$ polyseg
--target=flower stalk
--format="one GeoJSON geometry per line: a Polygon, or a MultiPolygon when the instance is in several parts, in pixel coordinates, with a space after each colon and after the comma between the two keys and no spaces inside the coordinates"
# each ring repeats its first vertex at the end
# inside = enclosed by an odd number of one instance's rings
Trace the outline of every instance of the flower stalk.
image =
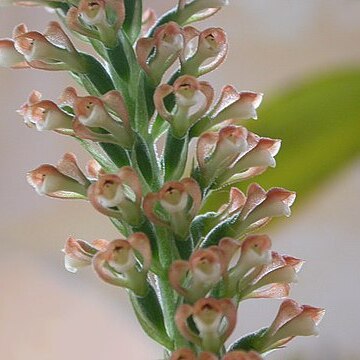
{"type": "Polygon", "coordinates": [[[253,178],[276,165],[275,157],[280,149],[281,140],[262,137],[247,130],[243,120],[256,119],[263,95],[254,91],[239,91],[230,85],[224,86],[217,101],[213,86],[200,77],[220,67],[228,53],[228,41],[224,29],[213,27],[200,31],[190,24],[215,14],[229,2],[224,0],[178,0],[172,10],[159,18],[153,9],[142,11],[142,1],[104,0],[61,1],[57,2],[24,0],[13,4],[54,7],[67,30],[52,20],[44,32],[30,31],[22,24],[15,27],[12,39],[0,39],[0,66],[14,68],[33,68],[52,71],[62,70],[69,71],[86,93],[71,87],[66,88],[58,101],[43,99],[39,91],[33,91],[18,111],[27,126],[42,131],[47,130],[70,136],[80,142],[92,157],[83,171],[74,154],[66,153],[57,165],[44,164],[28,173],[27,180],[38,194],[61,199],[82,199],[112,221],[119,233],[117,240],[98,239],[90,242],[69,236],[64,247],[66,269],[74,273],[85,267],[91,267],[101,280],[108,284],[126,289],[139,322],[146,334],[163,347],[169,360],[261,360],[266,353],[279,348],[297,336],[316,335],[324,310],[306,305],[302,306],[287,298],[303,264],[302,260],[272,251],[270,238],[264,234],[251,234],[276,217],[290,216],[296,193],[280,188],[265,189],[253,182],[243,194],[243,187],[228,189],[228,185],[253,178]],[[285,299],[273,323],[253,335],[238,339],[230,347],[227,342],[241,318],[237,314],[242,302],[252,298],[268,298],[285,299]],[[229,202],[204,214],[203,207],[210,195],[220,189],[229,191],[229,202]],[[93,46],[101,60],[77,50],[67,32],[73,32],[83,41],[93,46]]]}

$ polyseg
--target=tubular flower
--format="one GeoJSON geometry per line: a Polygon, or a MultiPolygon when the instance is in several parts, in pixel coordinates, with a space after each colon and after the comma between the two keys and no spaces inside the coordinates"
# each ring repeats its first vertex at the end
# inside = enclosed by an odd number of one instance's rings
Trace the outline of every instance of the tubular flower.
{"type": "Polygon", "coordinates": [[[318,335],[318,325],[322,319],[325,313],[324,309],[314,307],[306,305],[300,305],[291,299],[287,299],[282,303],[275,319],[264,335],[263,341],[262,352],[281,347],[291,340],[293,338],[297,336],[309,336],[318,335]]]}
{"type": "Polygon", "coordinates": [[[224,238],[220,240],[219,247],[224,255],[226,269],[228,273],[225,286],[226,286],[228,295],[231,297],[235,296],[238,292],[239,282],[243,280],[243,277],[251,271],[258,273],[257,270],[263,266],[271,263],[272,259],[270,248],[271,248],[271,241],[269,237],[265,235],[250,235],[241,243],[231,238],[224,238]],[[240,251],[240,255],[235,263],[232,260],[239,249],[240,251]],[[232,264],[231,269],[230,264],[232,264]]]}
{"type": "Polygon", "coordinates": [[[198,136],[205,131],[215,127],[221,126],[222,124],[231,125],[231,124],[236,125],[240,120],[257,119],[257,115],[256,110],[262,102],[263,94],[249,91],[238,92],[233,86],[228,85],[223,88],[219,99],[208,116],[200,121],[195,127],[193,131],[194,135],[198,136]]]}
{"type": "Polygon", "coordinates": [[[44,34],[34,31],[29,32],[24,24],[18,25],[14,30],[14,45],[17,51],[22,54],[29,65],[34,68],[46,70],[68,70],[80,73],[85,71],[80,54],[77,51],[69,38],[58,23],[52,20],[44,32],[44,34]]]}
{"type": "Polygon", "coordinates": [[[189,261],[177,260],[171,265],[169,272],[169,280],[173,288],[188,301],[193,302],[207,295],[212,288],[220,281],[226,269],[223,255],[220,248],[214,246],[206,249],[199,249],[192,254],[189,261]],[[190,281],[185,288],[182,284],[187,274],[189,273],[190,281]]]}
{"type": "Polygon", "coordinates": [[[184,0],[178,0],[178,6],[177,10],[178,14],[178,21],[182,24],[188,24],[197,21],[203,20],[213,15],[219,11],[223,6],[228,5],[229,1],[227,0],[194,0],[190,1],[184,0]]]}
{"type": "Polygon", "coordinates": [[[157,28],[152,38],[142,38],[138,40],[136,47],[136,51],[139,64],[144,70],[153,80],[155,84],[159,83],[167,69],[178,59],[184,47],[184,37],[183,30],[174,22],[170,22],[157,28]]]}
{"type": "Polygon", "coordinates": [[[221,65],[225,60],[228,50],[228,46],[226,34],[222,28],[210,28],[200,32],[193,28],[185,28],[184,30],[188,29],[187,32],[187,43],[189,46],[184,50],[182,58],[182,72],[194,76],[200,76],[212,71],[221,65]],[[191,44],[197,37],[197,47],[195,51],[187,51],[187,48],[191,48],[191,44]]]}
{"type": "Polygon", "coordinates": [[[72,237],[69,237],[66,242],[63,251],[65,254],[65,267],[69,272],[76,273],[79,268],[85,267],[91,265],[92,259],[96,254],[98,252],[105,249],[108,245],[108,241],[102,239],[94,240],[91,244],[85,241],[80,239],[76,239],[72,237]]]}
{"type": "Polygon", "coordinates": [[[90,96],[81,97],[77,95],[76,90],[69,86],[63,93],[60,99],[60,104],[72,106],[75,114],[75,118],[73,124],[75,135],[81,138],[99,142],[118,144],[128,149],[132,147],[133,143],[133,139],[132,132],[129,121],[129,115],[123,98],[118,91],[110,91],[100,97],[90,96]],[[104,130],[99,133],[99,129],[104,130]]]}
{"type": "Polygon", "coordinates": [[[46,195],[50,197],[68,199],[86,199],[87,189],[89,187],[90,183],[78,166],[75,155],[71,153],[66,153],[56,166],[45,164],[29,172],[27,176],[27,180],[30,185],[33,186],[36,191],[39,195],[46,195]]]}
{"type": "Polygon", "coordinates": [[[182,335],[191,342],[201,347],[203,350],[217,353],[223,345],[226,340],[231,334],[234,329],[236,322],[236,306],[228,299],[220,299],[208,298],[199,300],[192,306],[185,304],[181,305],[176,312],[175,321],[178,328],[182,335]],[[189,326],[187,321],[191,317],[195,324],[199,334],[195,333],[189,326]],[[223,327],[221,325],[224,318],[227,326],[223,327]]]}
{"type": "Polygon", "coordinates": [[[255,267],[253,265],[253,270],[240,280],[238,287],[239,296],[243,299],[248,298],[283,298],[289,295],[290,287],[290,283],[297,283],[297,274],[301,269],[304,262],[305,261],[287,256],[283,256],[273,251],[271,254],[270,260],[266,259],[268,261],[255,267]]]}
{"type": "Polygon", "coordinates": [[[231,231],[239,235],[239,236],[245,232],[249,232],[262,226],[269,222],[274,217],[284,216],[289,217],[291,213],[290,208],[295,201],[296,195],[294,192],[280,188],[272,188],[267,192],[257,184],[251,184],[248,189],[247,194],[246,201],[240,210],[239,208],[237,219],[232,223],[231,231]]]}
{"type": "Polygon", "coordinates": [[[249,149],[248,136],[248,131],[244,127],[230,126],[226,126],[218,132],[209,132],[205,133],[198,139],[196,152],[199,168],[204,186],[208,186],[221,174],[223,175],[239,157],[249,149]]]}
{"type": "Polygon", "coordinates": [[[40,92],[33,91],[30,95],[26,103],[22,105],[21,109],[18,112],[24,119],[25,124],[30,127],[36,127],[36,129],[40,131],[49,130],[54,130],[61,133],[72,133],[72,124],[73,116],[60,109],[55,103],[49,100],[42,100],[40,92]]]}
{"type": "Polygon", "coordinates": [[[93,259],[93,265],[96,272],[102,280],[113,285],[127,288],[131,290],[138,296],[145,296],[147,292],[148,288],[146,280],[148,270],[150,269],[152,257],[150,242],[147,236],[143,233],[134,233],[125,240],[123,239],[111,241],[105,249],[97,253],[93,259]]]}
{"type": "Polygon", "coordinates": [[[122,26],[125,19],[125,8],[123,0],[81,0],[78,7],[71,7],[67,13],[66,20],[68,27],[72,30],[84,36],[101,41],[108,47],[114,47],[118,44],[117,33],[122,26]]]}
{"type": "Polygon", "coordinates": [[[143,205],[145,214],[154,224],[171,228],[174,232],[174,233],[182,238],[184,238],[188,232],[191,221],[196,216],[201,204],[201,191],[196,181],[190,178],[186,178],[178,182],[167,182],[158,193],[148,193],[144,199],[143,205]],[[161,209],[158,209],[159,205],[161,209]]]}
{"type": "Polygon", "coordinates": [[[213,100],[214,94],[214,90],[207,82],[199,81],[194,77],[185,75],[176,80],[173,86],[166,84],[159,86],[156,90],[154,96],[154,103],[160,116],[171,124],[174,135],[179,138],[183,137],[192,125],[203,116],[204,116],[209,109],[213,100]],[[176,110],[171,114],[167,109],[164,102],[165,98],[174,93],[176,104],[176,110]]]}
{"type": "Polygon", "coordinates": [[[16,69],[17,68],[28,68],[30,67],[26,61],[25,57],[20,53],[16,50],[14,41],[9,39],[0,39],[0,67],[8,67],[16,69]]]}
{"type": "Polygon", "coordinates": [[[100,175],[99,180],[91,185],[88,190],[88,196],[89,200],[96,210],[107,216],[125,221],[132,225],[139,225],[142,221],[141,207],[142,193],[141,185],[136,171],[130,167],[122,167],[117,174],[110,174],[100,175]]]}

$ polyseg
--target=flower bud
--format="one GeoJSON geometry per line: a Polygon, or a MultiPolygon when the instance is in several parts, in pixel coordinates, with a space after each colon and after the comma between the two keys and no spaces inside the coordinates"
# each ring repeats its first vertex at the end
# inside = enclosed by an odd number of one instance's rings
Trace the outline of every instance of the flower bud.
{"type": "Polygon", "coordinates": [[[199,299],[207,295],[212,288],[219,282],[225,270],[224,260],[220,249],[216,246],[205,249],[199,249],[192,254],[189,261],[177,260],[171,265],[169,272],[169,280],[173,288],[181,295],[190,302],[194,302],[199,299]],[[191,279],[189,283],[188,282],[185,288],[182,284],[188,272],[191,279]]]}
{"type": "Polygon", "coordinates": [[[136,172],[130,167],[122,167],[117,174],[109,174],[101,175],[98,181],[90,186],[88,192],[88,196],[91,203],[95,208],[97,210],[107,216],[123,220],[128,223],[135,226],[140,224],[142,220],[141,207],[142,192],[141,185],[136,172]]]}
{"type": "Polygon", "coordinates": [[[294,301],[289,299],[283,301],[276,317],[272,324],[268,329],[264,337],[264,343],[262,347],[263,352],[281,347],[288,342],[295,336],[310,336],[318,334],[318,325],[322,319],[325,313],[324,309],[312,307],[307,305],[299,305],[294,301]]]}
{"type": "Polygon", "coordinates": [[[231,228],[238,234],[241,234],[260,227],[267,223],[274,217],[284,216],[288,217],[291,213],[290,208],[295,200],[296,195],[294,192],[279,188],[272,188],[267,192],[258,185],[256,184],[251,184],[248,189],[247,194],[247,199],[241,211],[239,216],[231,228]]]}
{"type": "Polygon", "coordinates": [[[289,285],[297,282],[297,274],[301,269],[304,262],[301,260],[290,257],[282,256],[275,252],[272,252],[271,256],[271,260],[266,263],[262,266],[258,266],[254,271],[241,280],[241,284],[239,285],[242,298],[282,298],[289,295],[290,286],[289,285]]]}
{"type": "Polygon", "coordinates": [[[236,306],[228,299],[221,299],[207,298],[198,300],[193,306],[186,304],[181,305],[177,310],[175,320],[177,326],[181,334],[187,339],[196,345],[200,346],[203,350],[217,353],[231,334],[234,329],[236,322],[236,306]],[[189,326],[187,322],[191,316],[198,330],[198,334],[193,331],[189,326]],[[226,327],[222,326],[223,319],[226,319],[226,327]]]}
{"type": "Polygon", "coordinates": [[[160,116],[171,124],[174,135],[180,138],[184,136],[190,127],[203,116],[204,116],[209,109],[213,100],[214,94],[213,88],[206,82],[202,81],[200,82],[194,77],[185,75],[176,80],[173,86],[165,84],[162,85],[157,88],[154,95],[154,104],[160,116]],[[175,112],[170,113],[165,106],[164,100],[169,94],[174,94],[176,103],[176,108],[175,112]]]}
{"type": "Polygon", "coordinates": [[[136,51],[139,63],[144,70],[153,80],[155,84],[158,84],[161,80],[166,70],[176,61],[184,47],[184,39],[183,30],[174,22],[170,22],[157,28],[152,38],[142,38],[138,40],[136,47],[136,51]]]}
{"type": "Polygon", "coordinates": [[[14,29],[14,41],[16,50],[23,55],[27,62],[31,67],[46,70],[68,70],[83,73],[85,70],[80,56],[69,38],[56,21],[51,21],[43,34],[35,31],[28,31],[25,25],[21,24],[14,29]]]}
{"type": "Polygon", "coordinates": [[[100,239],[96,240],[91,243],[85,241],[80,239],[76,239],[72,237],[69,237],[66,242],[63,251],[65,254],[65,267],[69,272],[76,273],[78,269],[86,266],[91,265],[92,259],[96,254],[98,252],[105,249],[108,245],[108,241],[100,239]]]}
{"type": "Polygon", "coordinates": [[[28,68],[29,66],[26,61],[24,56],[16,50],[15,46],[14,41],[7,39],[0,39],[0,67],[21,68],[28,68]]]}
{"type": "Polygon", "coordinates": [[[147,291],[147,284],[146,277],[152,261],[152,256],[150,242],[145,233],[134,233],[126,240],[115,240],[109,243],[106,249],[97,253],[94,257],[93,262],[94,268],[96,272],[102,280],[113,285],[127,288],[133,291],[137,296],[145,296],[147,291]]]}
{"type": "Polygon", "coordinates": [[[73,7],[68,11],[66,19],[68,27],[72,30],[80,34],[103,42],[108,47],[115,47],[117,44],[117,33],[121,27],[125,19],[125,8],[123,0],[114,1],[98,0],[81,0],[77,8],[73,7]]]}
{"type": "Polygon", "coordinates": [[[56,167],[52,165],[44,164],[28,173],[27,178],[28,183],[33,187],[39,195],[46,195],[50,197],[69,199],[86,199],[87,189],[90,183],[89,181],[78,167],[75,155],[67,152],[56,167]]]}
{"type": "Polygon", "coordinates": [[[35,126],[38,131],[51,130],[66,133],[72,132],[72,123],[73,117],[59,108],[55,103],[49,100],[41,100],[41,94],[34,90],[30,95],[27,102],[22,106],[18,113],[23,116],[25,124],[31,127],[35,126]]]}
{"type": "Polygon", "coordinates": [[[201,191],[196,181],[191,178],[186,178],[177,182],[167,182],[158,193],[148,193],[144,199],[143,207],[145,214],[154,224],[171,228],[175,234],[183,238],[187,235],[191,221],[196,216],[201,204],[201,191]],[[160,205],[162,209],[162,213],[158,212],[156,205],[160,205]]]}

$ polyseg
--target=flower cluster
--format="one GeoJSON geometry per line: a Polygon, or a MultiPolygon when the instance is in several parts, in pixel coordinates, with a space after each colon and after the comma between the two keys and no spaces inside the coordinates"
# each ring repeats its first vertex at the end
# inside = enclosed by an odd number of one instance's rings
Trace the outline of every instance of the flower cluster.
{"type": "Polygon", "coordinates": [[[199,77],[218,68],[229,53],[225,30],[213,27],[201,31],[190,25],[214,14],[228,3],[223,0],[179,0],[175,8],[158,19],[153,9],[142,11],[142,1],[104,0],[56,1],[40,0],[23,0],[14,4],[46,6],[54,9],[64,24],[82,40],[91,44],[101,61],[91,55],[78,51],[58,22],[51,22],[43,33],[28,30],[23,23],[14,28],[12,39],[0,40],[0,65],[4,67],[70,71],[86,92],[84,96],[72,87],[67,87],[56,101],[44,99],[38,91],[33,91],[19,112],[27,126],[42,131],[52,131],[77,139],[92,156],[82,171],[74,154],[66,153],[56,166],[45,164],[28,173],[28,182],[41,195],[65,199],[81,199],[89,202],[96,211],[110,218],[120,233],[118,239],[111,241],[100,239],[91,242],[69,237],[64,248],[66,269],[73,272],[90,265],[104,282],[127,289],[139,322],[147,334],[164,347],[169,360],[260,360],[268,352],[281,347],[296,336],[317,335],[317,326],[325,312],[321,309],[299,304],[287,298],[303,264],[302,260],[275,252],[267,235],[250,233],[266,225],[273,217],[288,216],[296,193],[282,188],[264,189],[256,183],[250,184],[244,193],[245,182],[275,165],[275,158],[280,148],[280,140],[261,137],[247,130],[243,125],[244,120],[257,119],[256,111],[262,100],[262,93],[236,90],[231,84],[224,87],[216,100],[214,87],[199,77]],[[251,298],[284,299],[272,324],[256,333],[241,338],[230,345],[225,345],[237,323],[237,311],[242,302],[251,298]],[[229,201],[205,213],[204,204],[215,198],[219,189],[229,191],[229,201]]]}

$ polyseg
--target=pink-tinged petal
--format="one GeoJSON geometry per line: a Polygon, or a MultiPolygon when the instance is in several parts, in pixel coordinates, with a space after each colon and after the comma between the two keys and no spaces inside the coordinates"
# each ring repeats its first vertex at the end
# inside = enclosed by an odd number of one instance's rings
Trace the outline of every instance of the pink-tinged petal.
{"type": "Polygon", "coordinates": [[[271,284],[265,287],[255,290],[245,297],[248,299],[252,298],[255,299],[265,298],[268,299],[283,299],[288,297],[290,293],[290,285],[288,284],[283,284],[277,283],[275,284],[271,284]]]}
{"type": "Polygon", "coordinates": [[[136,45],[136,52],[138,61],[140,65],[146,73],[150,74],[151,72],[150,68],[148,64],[148,58],[155,45],[155,40],[152,38],[142,38],[140,39],[139,39],[136,45]]]}
{"type": "Polygon", "coordinates": [[[187,339],[195,344],[200,345],[201,345],[201,340],[198,335],[195,334],[188,326],[187,321],[189,317],[193,315],[193,307],[187,304],[184,304],[179,306],[176,312],[175,318],[175,322],[180,333],[187,339]]]}
{"type": "Polygon", "coordinates": [[[16,50],[14,43],[12,40],[2,39],[0,39],[0,66],[2,67],[19,68],[29,68],[30,66],[28,65],[24,56],[16,50]]]}
{"type": "Polygon", "coordinates": [[[114,111],[126,127],[129,127],[129,116],[125,101],[124,100],[122,96],[118,91],[113,90],[106,93],[106,94],[101,97],[101,99],[105,105],[109,107],[112,111],[114,111]]]}
{"type": "Polygon", "coordinates": [[[197,360],[197,358],[193,352],[192,350],[183,348],[184,349],[180,349],[174,352],[171,357],[170,360],[197,360]]]}
{"type": "Polygon", "coordinates": [[[86,36],[90,38],[94,38],[100,40],[100,38],[99,33],[98,35],[96,31],[91,30],[82,24],[79,19],[80,15],[78,8],[74,7],[71,7],[67,13],[66,16],[66,23],[69,29],[82,35],[86,36]]]}
{"type": "Polygon", "coordinates": [[[285,255],[283,255],[283,258],[286,264],[287,265],[292,266],[297,273],[301,270],[303,265],[304,265],[305,261],[300,259],[285,255]]]}
{"type": "Polygon", "coordinates": [[[222,336],[222,340],[225,342],[235,329],[237,318],[237,311],[236,307],[232,302],[231,300],[227,299],[223,299],[222,298],[221,303],[222,312],[227,321],[227,326],[225,331],[222,336]]]}
{"type": "Polygon", "coordinates": [[[77,52],[69,37],[68,36],[61,27],[59,23],[55,21],[51,21],[44,32],[44,36],[53,44],[57,46],[57,47],[64,48],[70,52],[77,53],[77,52]]]}
{"type": "Polygon", "coordinates": [[[102,134],[95,132],[91,130],[80,122],[79,119],[75,118],[73,122],[73,129],[76,136],[81,139],[90,140],[95,142],[99,142],[110,143],[120,145],[118,140],[111,134],[102,134]]]}
{"type": "Polygon", "coordinates": [[[51,197],[64,198],[73,198],[77,199],[86,197],[86,188],[73,179],[65,175],[60,172],[52,165],[44,164],[28,173],[27,178],[28,183],[36,190],[39,195],[46,195],[51,197]]]}
{"type": "Polygon", "coordinates": [[[186,192],[189,194],[193,201],[193,203],[189,212],[193,218],[196,215],[199,210],[201,206],[202,199],[202,195],[201,190],[198,184],[194,179],[190,178],[186,178],[182,180],[181,181],[181,182],[184,186],[186,192]]]}
{"type": "Polygon", "coordinates": [[[136,198],[135,202],[138,204],[142,203],[141,202],[142,196],[142,189],[140,181],[137,172],[132,168],[128,166],[125,166],[120,169],[117,175],[121,179],[123,183],[130,187],[135,194],[136,198]]]}
{"type": "Polygon", "coordinates": [[[154,208],[157,202],[158,204],[159,200],[159,197],[157,193],[148,193],[145,197],[143,202],[143,206],[144,212],[148,219],[153,223],[162,226],[168,227],[169,223],[160,218],[155,212],[154,208]]]}
{"type": "Polygon", "coordinates": [[[245,219],[249,214],[252,211],[258,206],[265,201],[267,195],[265,190],[259,185],[255,183],[253,183],[248,187],[247,194],[247,199],[241,213],[241,219],[245,219]]]}
{"type": "Polygon", "coordinates": [[[148,33],[151,28],[156,24],[157,18],[156,12],[151,8],[147,8],[143,13],[142,18],[142,22],[141,35],[144,36],[148,33]]]}
{"type": "Polygon", "coordinates": [[[22,23],[14,27],[12,34],[12,37],[15,38],[18,36],[22,35],[28,32],[27,26],[24,24],[22,23]]]}
{"type": "Polygon", "coordinates": [[[58,100],[59,105],[69,106],[73,107],[78,97],[76,89],[72,87],[67,87],[60,96],[58,100]]]}
{"type": "Polygon", "coordinates": [[[246,196],[237,188],[233,187],[230,189],[229,198],[229,202],[223,205],[219,208],[217,212],[222,219],[235,214],[236,213],[240,212],[246,202],[246,196]]]}
{"type": "Polygon", "coordinates": [[[222,238],[219,243],[219,247],[223,252],[224,260],[227,265],[226,267],[228,267],[229,266],[231,261],[237,252],[240,248],[240,243],[234,239],[230,238],[222,238]]]}
{"type": "Polygon", "coordinates": [[[91,264],[92,259],[97,252],[105,249],[108,245],[108,241],[101,239],[96,240],[91,243],[85,241],[80,239],[76,239],[72,237],[69,237],[66,242],[64,247],[65,259],[65,267],[68,271],[73,273],[77,272],[79,268],[87,266],[91,264]]]}
{"type": "Polygon", "coordinates": [[[274,158],[277,154],[279,150],[281,145],[281,141],[267,138],[260,138],[255,147],[245,154],[234,166],[234,172],[239,172],[256,167],[257,168],[275,167],[276,163],[274,158]]]}
{"type": "Polygon", "coordinates": [[[173,289],[180,295],[184,297],[187,297],[188,293],[187,289],[182,286],[182,283],[186,275],[186,274],[189,270],[190,269],[189,262],[181,260],[175,260],[170,267],[168,277],[169,275],[169,281],[173,289]]]}
{"type": "Polygon", "coordinates": [[[141,233],[135,233],[131,235],[130,235],[128,239],[128,241],[134,250],[135,250],[141,255],[142,259],[142,267],[143,271],[148,271],[150,268],[152,260],[152,253],[151,248],[150,241],[146,235],[147,234],[141,233]]]}
{"type": "Polygon", "coordinates": [[[62,158],[58,163],[57,165],[57,169],[63,174],[75,180],[81,184],[86,185],[90,184],[88,180],[85,176],[79,167],[77,163],[77,159],[75,155],[72,153],[65,153],[62,158]]]}
{"type": "Polygon", "coordinates": [[[289,321],[294,318],[302,312],[302,307],[298,303],[293,300],[289,299],[283,301],[278,311],[277,315],[269,329],[269,334],[274,334],[285,324],[289,321]]]}
{"type": "Polygon", "coordinates": [[[94,180],[98,180],[101,175],[104,175],[104,172],[101,166],[95,159],[91,159],[86,163],[85,168],[86,174],[89,179],[94,180]]]}
{"type": "Polygon", "coordinates": [[[206,160],[213,151],[218,140],[219,136],[219,134],[214,132],[206,132],[199,137],[197,144],[197,160],[200,168],[204,168],[205,166],[206,160]]]}
{"type": "Polygon", "coordinates": [[[169,122],[171,122],[173,118],[173,116],[167,109],[164,103],[164,99],[174,91],[173,87],[167,84],[163,84],[156,88],[154,95],[154,104],[157,111],[161,117],[165,120],[169,122]]]}

